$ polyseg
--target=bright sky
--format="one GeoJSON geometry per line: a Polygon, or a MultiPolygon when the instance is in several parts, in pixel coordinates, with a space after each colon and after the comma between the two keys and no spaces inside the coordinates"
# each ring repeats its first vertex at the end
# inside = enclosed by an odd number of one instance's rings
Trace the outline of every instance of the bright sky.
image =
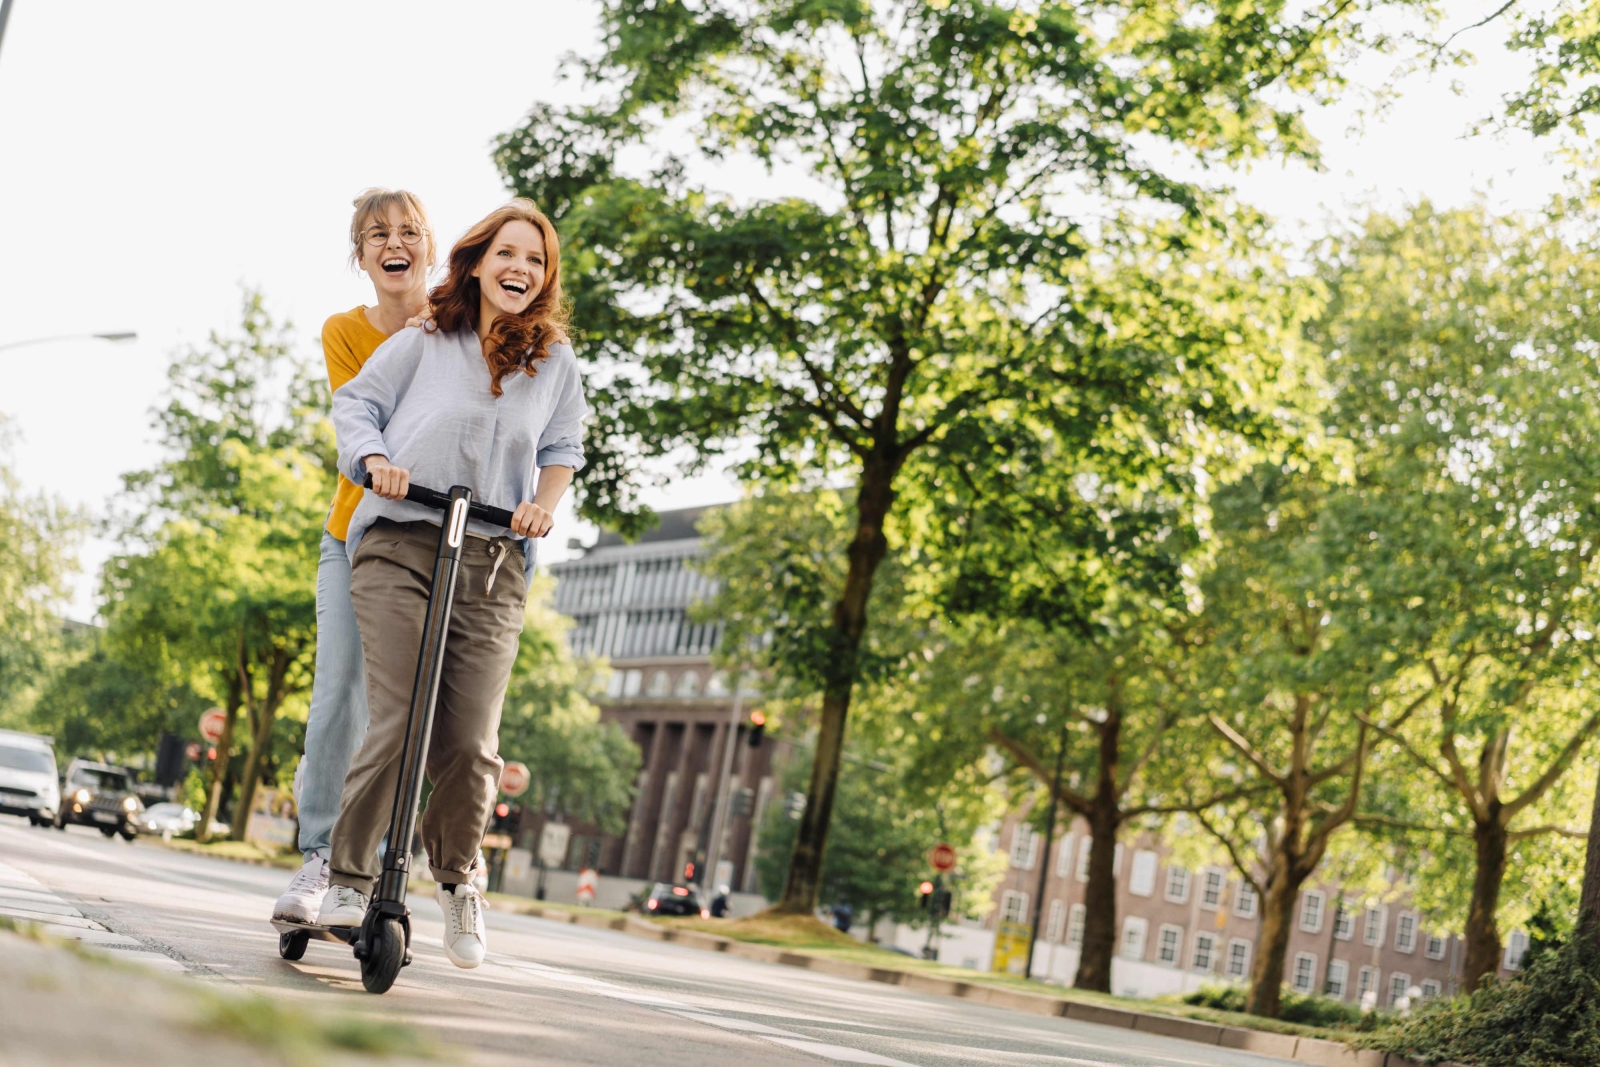
{"type": "MultiPolygon", "coordinates": [[[[595,44],[594,6],[585,2],[364,3],[130,4],[116,0],[15,0],[0,59],[0,343],[49,335],[136,330],[136,343],[65,342],[0,351],[0,409],[22,435],[14,454],[24,484],[103,514],[124,473],[157,459],[149,428],[171,352],[237,322],[240,284],[261,288],[274,315],[295,322],[306,355],[316,355],[316,330],[329,313],[372,301],[370,286],[345,266],[350,198],[369,184],[411,188],[425,200],[444,246],[507,195],[488,157],[491,139],[514,126],[533,101],[570,99],[581,87],[555,78],[559,56],[595,44]]],[[[1271,166],[1239,178],[1245,195],[1292,226],[1316,228],[1360,201],[1391,205],[1426,194],[1442,204],[1460,204],[1481,190],[1505,206],[1535,207],[1559,186],[1562,170],[1525,136],[1464,138],[1464,130],[1521,77],[1521,61],[1500,51],[1492,28],[1473,38],[1485,60],[1464,73],[1465,93],[1452,95],[1445,79],[1412,78],[1390,112],[1350,137],[1353,109],[1344,105],[1313,118],[1326,149],[1326,172],[1271,166]]],[[[655,506],[680,507],[733,498],[727,481],[710,476],[646,498],[655,506]]],[[[115,546],[92,540],[70,614],[85,619],[94,614],[95,571],[115,546]]],[[[568,514],[560,516],[542,558],[559,559],[569,536],[593,537],[568,514]]],[[[1480,16],[1474,0],[1453,14],[1463,25],[1480,16]]]]}

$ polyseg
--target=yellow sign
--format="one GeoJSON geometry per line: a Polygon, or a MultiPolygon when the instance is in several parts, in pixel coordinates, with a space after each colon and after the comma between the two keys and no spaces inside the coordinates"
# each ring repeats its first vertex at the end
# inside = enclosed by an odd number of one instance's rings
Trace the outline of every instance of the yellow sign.
{"type": "Polygon", "coordinates": [[[992,968],[993,972],[1026,975],[1028,967],[1029,944],[1032,928],[1026,924],[1010,922],[997,923],[992,968]]]}

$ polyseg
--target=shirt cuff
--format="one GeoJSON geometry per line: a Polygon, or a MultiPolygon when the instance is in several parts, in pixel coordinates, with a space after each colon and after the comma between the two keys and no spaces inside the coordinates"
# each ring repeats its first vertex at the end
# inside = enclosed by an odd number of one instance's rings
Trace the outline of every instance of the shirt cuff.
{"type": "Polygon", "coordinates": [[[564,466],[571,467],[574,471],[581,470],[585,464],[585,457],[582,451],[559,447],[552,447],[540,450],[536,454],[536,466],[541,469],[550,466],[564,466]]]}

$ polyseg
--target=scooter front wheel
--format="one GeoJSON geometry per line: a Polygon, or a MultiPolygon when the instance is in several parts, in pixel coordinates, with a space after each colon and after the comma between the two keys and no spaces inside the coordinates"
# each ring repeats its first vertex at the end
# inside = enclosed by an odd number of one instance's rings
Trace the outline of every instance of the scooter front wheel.
{"type": "Polygon", "coordinates": [[[392,987],[404,962],[406,948],[404,930],[396,919],[386,917],[372,923],[361,962],[361,971],[364,988],[370,993],[379,994],[385,993],[392,987]]]}

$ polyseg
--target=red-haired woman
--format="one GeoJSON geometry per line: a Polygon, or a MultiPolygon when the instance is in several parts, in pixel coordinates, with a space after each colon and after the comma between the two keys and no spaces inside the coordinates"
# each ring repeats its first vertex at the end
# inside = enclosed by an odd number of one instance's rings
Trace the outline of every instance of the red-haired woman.
{"type": "Polygon", "coordinates": [[[459,575],[426,771],[434,787],[420,829],[446,922],[445,952],[457,966],[475,967],[487,950],[481,903],[470,879],[501,771],[496,742],[502,702],[518,645],[536,539],[550,531],[554,509],[583,462],[582,423],[587,412],[577,363],[566,339],[557,234],[531,201],[514,200],[472,227],[450,252],[448,278],[430,293],[434,329],[405,328],[379,348],[360,375],[335,393],[333,407],[341,471],[358,485],[370,474],[374,484],[353,513],[346,538],[352,566],[352,593],[367,673],[371,725],[345,781],[340,814],[332,833],[331,883],[318,917],[326,925],[360,925],[379,869],[376,857],[392,802],[437,544],[437,512],[403,500],[410,482],[440,487],[470,485],[480,501],[515,508],[510,532],[471,520],[459,575]]]}

